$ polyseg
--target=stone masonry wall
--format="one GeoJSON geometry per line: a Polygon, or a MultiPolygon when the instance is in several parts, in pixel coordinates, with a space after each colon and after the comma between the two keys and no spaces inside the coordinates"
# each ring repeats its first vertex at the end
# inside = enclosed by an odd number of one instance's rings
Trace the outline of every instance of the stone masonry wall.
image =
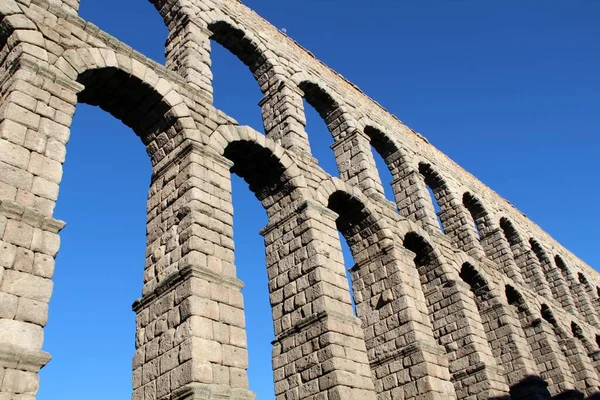
{"type": "Polygon", "coordinates": [[[77,16],[78,0],[1,0],[0,7],[0,400],[34,400],[39,386],[38,371],[52,359],[42,348],[56,256],[64,223],[53,218],[76,103],[97,105],[129,126],[146,146],[153,168],[147,206],[147,250],[141,297],[133,306],[137,328],[132,380],[134,400],[253,399],[246,372],[248,363],[244,303],[236,273],[232,224],[231,173],[244,177],[270,219],[263,231],[275,336],[272,353],[276,399],[348,400],[357,399],[578,399],[600,395],[600,276],[509,204],[314,56],[237,0],[151,0],[169,28],[165,66],[159,65],[77,16]],[[211,40],[220,43],[248,66],[264,95],[261,105],[265,135],[239,125],[212,105],[211,40]],[[340,178],[328,176],[311,155],[302,98],[319,112],[332,134],[340,178]],[[395,204],[386,200],[370,146],[384,158],[393,177],[395,204]],[[356,315],[352,309],[338,232],[348,241],[356,265],[351,269],[356,315]]]}

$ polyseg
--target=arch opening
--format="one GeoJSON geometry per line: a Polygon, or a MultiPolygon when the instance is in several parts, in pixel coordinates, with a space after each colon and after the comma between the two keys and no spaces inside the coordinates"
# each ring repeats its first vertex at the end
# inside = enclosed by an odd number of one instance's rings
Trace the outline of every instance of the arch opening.
{"type": "Polygon", "coordinates": [[[333,97],[317,84],[303,80],[297,87],[303,92],[303,104],[305,119],[305,127],[312,152],[318,163],[326,172],[332,176],[339,177],[341,172],[336,159],[334,151],[332,148],[335,142],[336,135],[339,135],[338,128],[341,123],[341,119],[342,113],[337,102],[333,98],[333,97]]]}
{"type": "Polygon", "coordinates": [[[463,196],[463,204],[469,212],[473,222],[473,226],[479,240],[482,240],[489,227],[489,223],[488,219],[487,212],[479,200],[475,196],[470,193],[466,192],[463,196]]]}
{"type": "Polygon", "coordinates": [[[359,199],[341,191],[336,191],[329,197],[328,204],[328,208],[337,214],[336,224],[343,252],[344,262],[347,269],[346,275],[350,292],[352,306],[356,316],[361,317],[368,312],[368,308],[364,303],[364,299],[361,290],[364,284],[360,284],[361,267],[360,263],[364,258],[369,249],[376,241],[372,235],[377,229],[372,230],[369,228],[377,226],[374,218],[359,199]]]}
{"type": "Polygon", "coordinates": [[[150,134],[159,131],[165,131],[173,125],[175,121],[165,115],[170,107],[164,100],[162,95],[156,92],[153,87],[134,77],[119,68],[108,67],[98,69],[88,70],[79,75],[77,81],[85,87],[78,97],[78,102],[99,107],[121,121],[127,126],[133,129],[136,134],[146,143],[150,134]]]}
{"type": "Polygon", "coordinates": [[[263,52],[259,50],[255,43],[247,36],[243,30],[239,29],[224,21],[217,21],[208,25],[208,29],[212,32],[210,39],[219,44],[236,56],[242,63],[248,67],[261,88],[263,92],[268,79],[265,73],[273,68],[273,66],[263,52]]]}
{"type": "Polygon", "coordinates": [[[284,304],[278,297],[286,288],[277,286],[279,274],[288,272],[280,271],[277,259],[272,256],[279,252],[283,243],[263,237],[258,233],[281,209],[281,204],[289,201],[290,196],[298,188],[279,158],[269,149],[251,140],[242,139],[231,141],[225,148],[222,155],[234,164],[229,168],[233,202],[233,217],[232,246],[235,242],[234,259],[238,278],[244,282],[243,292],[246,313],[245,331],[247,336],[248,358],[249,363],[247,373],[250,388],[257,393],[257,397],[272,397],[277,390],[273,380],[264,377],[274,377],[272,361],[263,355],[275,352],[273,343],[277,332],[281,332],[284,304]]]}
{"type": "MultiPolygon", "coordinates": [[[[60,184],[60,193],[54,215],[69,222],[62,232],[60,254],[57,258],[58,267],[53,278],[55,288],[50,304],[50,322],[45,328],[45,347],[53,356],[52,362],[40,372],[41,382],[39,396],[53,397],[52,393],[63,392],[60,388],[69,387],[69,393],[63,393],[65,397],[89,390],[89,374],[93,374],[98,384],[96,394],[108,398],[117,398],[131,391],[131,357],[134,353],[135,316],[131,311],[132,297],[140,293],[146,248],[146,207],[151,170],[148,148],[135,136],[149,132],[142,129],[136,131],[130,128],[139,126],[125,118],[132,125],[128,127],[118,120],[120,115],[102,99],[88,97],[84,94],[76,108],[71,127],[69,142],[66,148],[63,179],[60,184]],[[90,344],[96,349],[95,357],[81,357],[89,352],[90,344]],[[109,294],[104,301],[98,302],[98,293],[109,294]]],[[[134,98],[122,99],[122,104],[136,105],[134,98]]],[[[57,146],[49,141],[45,146],[57,146]]]]}
{"type": "Polygon", "coordinates": [[[429,201],[433,208],[433,212],[438,226],[441,232],[445,234],[445,227],[441,217],[445,205],[449,200],[447,197],[447,192],[446,183],[439,174],[435,172],[429,164],[419,163],[419,172],[423,178],[430,198],[429,201]]]}
{"type": "Polygon", "coordinates": [[[386,135],[378,129],[371,126],[366,126],[364,132],[370,139],[372,153],[375,160],[376,166],[382,181],[385,196],[389,201],[396,202],[400,201],[399,197],[400,193],[396,194],[393,186],[400,178],[402,170],[405,166],[404,158],[394,142],[386,135]]]}

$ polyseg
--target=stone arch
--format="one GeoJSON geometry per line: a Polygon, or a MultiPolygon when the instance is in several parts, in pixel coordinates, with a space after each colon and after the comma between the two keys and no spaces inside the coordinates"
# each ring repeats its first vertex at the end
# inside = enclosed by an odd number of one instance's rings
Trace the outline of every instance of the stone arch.
{"type": "Polygon", "coordinates": [[[562,274],[553,262],[547,251],[544,248],[536,239],[530,237],[529,244],[541,266],[547,281],[549,283],[551,292],[554,299],[560,303],[564,309],[572,313],[576,313],[575,305],[569,289],[562,274]]]}
{"type": "Polygon", "coordinates": [[[410,164],[404,150],[396,143],[395,139],[380,129],[376,128],[373,124],[368,124],[364,126],[363,131],[369,139],[372,147],[383,159],[392,177],[391,185],[398,208],[403,203],[404,194],[401,186],[402,178],[409,170],[410,164]]]}
{"type": "MultiPolygon", "coordinates": [[[[347,110],[345,104],[336,97],[327,85],[311,77],[307,77],[304,73],[293,75],[291,81],[297,82],[297,86],[306,102],[315,109],[325,123],[333,138],[332,150],[333,150],[340,178],[351,185],[359,187],[369,196],[373,195],[383,198],[384,193],[381,181],[370,146],[370,138],[362,132],[357,129],[357,123],[347,110]]],[[[304,110],[303,103],[300,110],[304,110]]],[[[306,126],[306,117],[303,122],[306,126]]]]}
{"type": "Polygon", "coordinates": [[[510,285],[505,285],[505,294],[508,304],[513,306],[514,310],[523,330],[532,355],[536,363],[540,375],[545,381],[552,396],[557,396],[563,393],[574,389],[574,379],[564,356],[561,351],[551,328],[544,324],[542,320],[533,312],[520,292],[510,285]]]}
{"type": "Polygon", "coordinates": [[[494,225],[489,213],[481,200],[472,193],[466,190],[462,197],[462,205],[469,213],[465,213],[468,226],[467,231],[471,233],[470,238],[472,243],[464,243],[465,251],[477,252],[481,255],[486,255],[491,259],[497,261],[502,267],[504,272],[512,279],[519,281],[520,277],[517,271],[509,249],[502,236],[494,225]]]}
{"type": "Polygon", "coordinates": [[[319,342],[315,351],[328,353],[324,362],[336,363],[341,362],[352,365],[357,373],[352,379],[358,383],[352,390],[359,392],[359,397],[370,398],[373,388],[373,384],[368,367],[364,339],[359,323],[352,314],[348,288],[340,285],[342,279],[346,280],[343,265],[333,253],[338,249],[328,240],[323,240],[323,235],[327,235],[327,227],[333,217],[307,197],[305,181],[297,166],[281,146],[248,127],[228,125],[219,127],[211,136],[208,143],[210,151],[229,160],[226,174],[235,173],[245,179],[267,212],[270,221],[261,232],[265,240],[267,269],[275,335],[273,346],[273,364],[275,375],[277,397],[295,389],[289,383],[295,382],[306,390],[315,390],[310,381],[321,377],[314,366],[303,359],[295,359],[293,369],[289,369],[289,360],[313,339],[319,342]],[[319,341],[319,335],[333,335],[329,324],[333,321],[339,323],[345,333],[340,335],[340,343],[319,341]],[[338,345],[361,357],[352,359],[329,349],[338,345]],[[299,375],[308,373],[315,377],[301,379],[299,375]],[[290,348],[289,341],[293,337],[295,345],[290,348]],[[316,333],[316,338],[308,335],[308,331],[316,333]],[[324,253],[331,254],[332,258],[324,257],[324,253]]]}
{"type": "Polygon", "coordinates": [[[501,217],[499,225],[504,238],[508,244],[512,257],[525,282],[532,288],[536,288],[542,296],[551,297],[551,291],[539,261],[528,247],[519,232],[510,220],[506,217],[501,217]]]}
{"type": "Polygon", "coordinates": [[[421,161],[418,165],[418,172],[422,181],[430,193],[426,195],[425,199],[420,200],[422,204],[416,206],[417,209],[413,215],[431,229],[435,229],[444,233],[453,232],[450,221],[453,214],[452,200],[452,193],[448,187],[446,181],[438,171],[428,163],[421,161]],[[439,215],[436,215],[434,202],[439,206],[439,215]]]}
{"type": "Polygon", "coordinates": [[[343,105],[338,101],[334,97],[323,85],[312,80],[304,80],[298,83],[298,87],[302,92],[305,99],[317,112],[325,122],[335,141],[346,135],[346,128],[356,129],[354,121],[350,118],[343,105]]]}
{"type": "Polygon", "coordinates": [[[579,340],[586,352],[589,358],[593,361],[593,365],[598,374],[600,371],[600,351],[596,349],[592,343],[588,339],[583,329],[573,320],[571,323],[571,330],[573,337],[579,340]]]}
{"type": "MultiPolygon", "coordinates": [[[[286,184],[290,185],[301,194],[301,201],[308,198],[306,181],[301,171],[292,159],[280,145],[251,128],[246,126],[222,125],[211,134],[208,140],[207,146],[218,154],[225,156],[227,149],[232,143],[239,142],[246,142],[258,146],[253,149],[262,154],[256,154],[256,158],[252,162],[260,163],[263,167],[267,167],[261,157],[271,158],[278,161],[268,167],[273,167],[277,164],[277,170],[279,171],[286,184]]],[[[280,214],[291,210],[296,204],[291,204],[287,207],[272,209],[270,203],[263,200],[264,196],[259,193],[255,192],[263,204],[268,214],[273,213],[280,214]]],[[[253,167],[249,164],[247,168],[261,169],[257,166],[253,167]]],[[[256,184],[250,188],[259,188],[256,184]]],[[[247,158],[250,155],[242,155],[247,158]]],[[[258,176],[257,179],[263,179],[258,176]]],[[[241,171],[235,170],[236,173],[241,171]]]]}
{"type": "Polygon", "coordinates": [[[540,383],[531,378],[539,374],[528,346],[521,325],[492,287],[489,279],[485,277],[482,270],[467,262],[462,264],[459,276],[469,287],[481,318],[486,337],[497,363],[501,368],[501,372],[510,387],[510,393],[513,398],[525,398],[527,394],[536,393],[540,383]]]}
{"type": "Polygon", "coordinates": [[[369,253],[373,254],[381,251],[381,246],[384,246],[393,240],[389,235],[390,229],[384,229],[384,223],[378,215],[369,210],[365,204],[357,197],[343,191],[338,190],[329,196],[328,204],[328,208],[335,212],[339,216],[336,221],[338,229],[346,239],[351,249],[357,263],[369,257],[369,253]]]}
{"type": "Polygon", "coordinates": [[[229,50],[248,66],[258,82],[262,92],[267,94],[270,86],[278,83],[280,79],[278,71],[274,73],[275,57],[259,39],[236,20],[235,21],[217,7],[209,10],[190,2],[155,0],[150,1],[160,13],[169,29],[166,48],[166,65],[168,69],[175,71],[185,78],[188,82],[212,101],[212,78],[210,54],[210,39],[214,40],[229,50]]]}
{"type": "Polygon", "coordinates": [[[464,192],[462,200],[464,205],[469,212],[473,220],[474,224],[474,228],[478,234],[481,240],[493,229],[490,217],[484,205],[476,196],[469,192],[464,192]]]}
{"type": "Polygon", "coordinates": [[[575,305],[580,314],[585,318],[587,322],[596,327],[599,326],[597,318],[587,293],[579,282],[576,280],[567,264],[561,256],[557,254],[554,258],[555,265],[557,266],[568,285],[570,292],[572,293],[575,305]]]}
{"type": "Polygon", "coordinates": [[[596,291],[595,292],[593,287],[590,282],[587,278],[582,272],[578,272],[578,281],[581,286],[587,295],[592,307],[596,313],[600,312],[600,297],[596,291]]]}
{"type": "Polygon", "coordinates": [[[258,42],[255,37],[231,21],[227,21],[224,19],[219,19],[208,24],[207,27],[211,34],[209,38],[220,44],[228,50],[249,68],[264,94],[268,92],[271,85],[280,81],[279,73],[273,73],[276,64],[274,54],[268,51],[266,47],[258,42]]]}
{"type": "Polygon", "coordinates": [[[363,127],[362,130],[368,136],[373,147],[385,161],[388,168],[394,180],[398,179],[403,175],[403,171],[409,164],[406,152],[396,141],[392,136],[386,133],[383,129],[379,128],[374,124],[362,121],[359,121],[359,125],[363,127]]]}
{"type": "Polygon", "coordinates": [[[434,249],[424,238],[414,232],[410,232],[404,237],[403,246],[415,254],[413,262],[419,274],[435,338],[440,345],[444,347],[449,364],[449,370],[458,398],[466,398],[469,394],[485,397],[501,396],[508,394],[508,388],[485,336],[482,320],[467,285],[459,278],[458,274],[434,249]],[[474,392],[468,383],[474,380],[482,383],[474,392]]]}
{"type": "Polygon", "coordinates": [[[453,387],[446,382],[448,378],[447,365],[443,363],[437,363],[434,355],[441,351],[434,344],[431,326],[427,324],[423,325],[427,313],[422,292],[413,290],[414,284],[418,285],[418,278],[414,270],[407,270],[405,266],[410,257],[404,249],[395,246],[391,230],[366,199],[361,199],[360,192],[355,190],[356,195],[336,187],[343,185],[340,180],[338,185],[329,185],[321,190],[324,196],[328,191],[328,208],[337,214],[336,227],[347,241],[354,258],[355,266],[350,269],[357,313],[362,322],[369,359],[378,395],[389,395],[394,388],[388,387],[385,382],[397,379],[402,390],[410,394],[410,383],[402,381],[400,377],[403,373],[413,374],[421,368],[436,369],[440,373],[418,378],[423,385],[430,385],[429,391],[433,395],[454,397],[453,387]],[[392,354],[407,354],[400,359],[419,359],[416,364],[403,362],[404,367],[399,370],[389,366],[398,361],[392,354]]]}
{"type": "Polygon", "coordinates": [[[53,65],[66,76],[82,84],[84,89],[78,94],[78,101],[102,108],[131,128],[141,139],[146,146],[153,164],[157,164],[162,158],[186,139],[200,139],[190,112],[182,97],[166,79],[160,78],[152,68],[136,60],[109,49],[99,48],[68,49],[53,65]]]}
{"type": "Polygon", "coordinates": [[[580,343],[563,329],[549,306],[542,303],[540,311],[542,318],[552,326],[559,345],[568,363],[574,378],[576,389],[588,396],[598,392],[600,385],[600,381],[596,372],[591,365],[591,361],[580,343]]]}

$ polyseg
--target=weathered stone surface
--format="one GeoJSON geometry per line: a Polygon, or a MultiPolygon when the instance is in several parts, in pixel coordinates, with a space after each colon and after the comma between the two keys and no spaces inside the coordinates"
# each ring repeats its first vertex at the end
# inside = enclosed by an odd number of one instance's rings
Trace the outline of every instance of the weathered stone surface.
{"type": "Polygon", "coordinates": [[[353,86],[237,0],[152,0],[169,28],[166,66],[158,65],[76,16],[79,0],[5,0],[0,2],[0,43],[4,44],[0,117],[0,400],[33,400],[38,389],[38,371],[50,358],[41,351],[62,222],[51,218],[59,190],[71,122],[77,102],[97,104],[132,128],[145,144],[153,167],[148,203],[146,264],[141,298],[132,306],[137,315],[136,352],[133,358],[133,400],[254,399],[249,389],[246,320],[241,282],[236,277],[232,221],[231,172],[244,177],[268,213],[269,223],[263,230],[275,335],[272,352],[276,399],[458,399],[578,397],[596,395],[600,385],[599,331],[600,277],[506,202],[353,86]],[[264,96],[260,103],[266,135],[241,126],[212,105],[211,39],[227,47],[250,68],[264,96]],[[326,176],[310,153],[303,98],[320,113],[331,133],[340,179],[326,176]],[[386,200],[370,147],[380,153],[391,171],[396,205],[386,200]],[[346,238],[356,264],[351,270],[356,316],[352,308],[338,231],[346,238]]]}

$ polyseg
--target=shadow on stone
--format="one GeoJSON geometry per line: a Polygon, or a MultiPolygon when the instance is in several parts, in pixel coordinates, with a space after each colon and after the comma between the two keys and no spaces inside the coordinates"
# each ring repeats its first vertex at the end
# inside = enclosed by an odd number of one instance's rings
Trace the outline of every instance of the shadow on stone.
{"type": "Polygon", "coordinates": [[[545,380],[538,376],[528,376],[517,384],[511,386],[510,391],[510,395],[493,397],[488,400],[572,400],[600,400],[600,393],[593,394],[587,397],[581,392],[577,390],[569,390],[554,396],[551,395],[548,389],[548,384],[545,380]]]}

